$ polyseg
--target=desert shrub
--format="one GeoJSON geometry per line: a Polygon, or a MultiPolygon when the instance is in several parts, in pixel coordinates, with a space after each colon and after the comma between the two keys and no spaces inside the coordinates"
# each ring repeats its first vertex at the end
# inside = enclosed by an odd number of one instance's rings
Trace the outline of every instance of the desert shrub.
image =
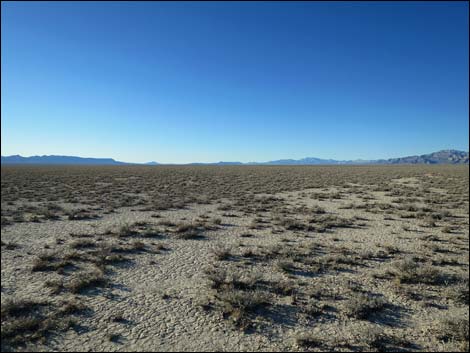
{"type": "Polygon", "coordinates": [[[469,341],[469,321],[468,317],[453,315],[444,318],[439,322],[438,329],[438,337],[446,341],[450,340],[463,341],[469,341]]]}
{"type": "Polygon", "coordinates": [[[117,235],[120,237],[129,237],[135,235],[136,235],[137,232],[134,230],[133,226],[127,223],[124,223],[119,229],[117,235]]]}
{"type": "Polygon", "coordinates": [[[94,271],[81,273],[71,280],[68,286],[68,288],[72,293],[77,294],[82,292],[87,289],[98,287],[102,287],[102,286],[106,285],[107,281],[103,272],[99,270],[94,271]]]}
{"type": "Polygon", "coordinates": [[[96,245],[95,241],[87,239],[82,239],[75,241],[70,244],[70,247],[77,250],[81,249],[94,248],[96,245]]]}
{"type": "Polygon", "coordinates": [[[316,335],[312,333],[300,333],[295,336],[295,341],[298,346],[304,349],[319,347],[322,345],[322,340],[316,335]]]}
{"type": "Polygon", "coordinates": [[[138,251],[144,251],[146,248],[146,244],[141,241],[135,241],[131,243],[130,248],[131,250],[138,251]]]}
{"type": "Polygon", "coordinates": [[[218,247],[214,249],[213,248],[213,253],[216,259],[220,261],[227,260],[232,256],[230,249],[225,247],[218,247]]]}
{"type": "Polygon", "coordinates": [[[458,303],[462,304],[469,305],[469,286],[468,277],[464,280],[463,280],[455,285],[448,287],[445,292],[446,296],[446,297],[458,303]]]}
{"type": "Polygon", "coordinates": [[[179,239],[197,239],[202,237],[202,231],[205,229],[197,224],[181,223],[179,224],[178,224],[175,230],[176,234],[179,239]]]}
{"type": "Polygon", "coordinates": [[[453,229],[454,228],[449,226],[445,226],[442,228],[442,232],[444,233],[448,233],[446,234],[452,233],[453,229]]]}
{"type": "Polygon", "coordinates": [[[64,316],[71,315],[80,314],[88,309],[88,307],[87,306],[76,299],[74,299],[67,301],[63,302],[61,306],[58,308],[58,312],[56,313],[60,316],[64,316]]]}
{"type": "Polygon", "coordinates": [[[244,329],[249,329],[251,322],[251,318],[254,313],[261,308],[269,304],[269,299],[268,295],[260,291],[224,291],[216,294],[217,304],[221,310],[225,318],[230,319],[237,328],[244,329]]]}
{"type": "Polygon", "coordinates": [[[44,253],[39,255],[33,262],[33,265],[31,270],[32,272],[45,271],[57,271],[69,266],[74,265],[70,261],[63,259],[59,258],[56,253],[44,253]]]}
{"type": "Polygon", "coordinates": [[[24,347],[29,343],[40,341],[45,342],[46,338],[54,331],[65,331],[74,325],[74,321],[70,318],[60,317],[52,310],[50,304],[42,301],[20,300],[14,300],[8,299],[2,304],[1,311],[1,319],[2,323],[1,336],[1,345],[2,351],[10,351],[18,349],[18,347],[24,347]]]}
{"type": "Polygon", "coordinates": [[[59,294],[64,288],[64,284],[63,280],[49,280],[45,282],[44,281],[44,286],[51,289],[51,293],[54,294],[59,294]]]}
{"type": "Polygon", "coordinates": [[[294,271],[295,270],[295,266],[293,262],[291,261],[285,260],[281,260],[276,262],[276,266],[279,271],[286,273],[290,273],[294,271]]]}
{"type": "Polygon", "coordinates": [[[362,320],[369,318],[373,314],[382,311],[385,307],[387,303],[383,298],[379,297],[372,297],[368,295],[362,294],[357,294],[350,299],[346,304],[345,309],[345,313],[349,316],[362,320]]]}
{"type": "Polygon", "coordinates": [[[420,264],[412,258],[406,258],[406,259],[396,263],[394,267],[394,274],[398,281],[402,283],[415,283],[436,284],[440,284],[444,279],[442,274],[440,270],[436,268],[429,264],[420,264]]]}
{"type": "Polygon", "coordinates": [[[38,301],[18,299],[7,299],[1,306],[1,314],[2,318],[7,317],[15,317],[26,316],[35,310],[46,304],[44,302],[38,301]]]}
{"type": "Polygon", "coordinates": [[[305,224],[299,220],[291,218],[284,218],[284,217],[277,220],[276,224],[281,226],[283,227],[287,230],[300,230],[309,229],[308,225],[305,224]]]}

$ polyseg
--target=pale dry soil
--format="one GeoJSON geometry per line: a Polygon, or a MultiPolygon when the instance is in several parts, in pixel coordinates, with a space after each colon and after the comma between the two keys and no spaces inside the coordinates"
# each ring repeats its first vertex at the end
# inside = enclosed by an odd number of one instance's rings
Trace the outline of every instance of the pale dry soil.
{"type": "MultiPolygon", "coordinates": [[[[465,209],[452,210],[460,225],[457,230],[448,234],[442,232],[442,226],[428,227],[418,218],[401,218],[395,214],[374,213],[359,209],[341,208],[347,204],[363,202],[362,195],[351,194],[346,198],[322,200],[312,197],[312,193],[348,192],[348,189],[323,188],[276,194],[287,208],[299,205],[322,207],[327,213],[350,219],[356,216],[356,226],[323,232],[303,230],[287,230],[268,223],[266,227],[249,228],[256,216],[270,220],[273,216],[269,212],[249,217],[238,210],[219,210],[220,204],[231,204],[229,199],[214,204],[190,206],[185,209],[150,212],[124,208],[95,220],[70,221],[66,220],[17,223],[2,229],[2,242],[18,244],[16,249],[7,250],[2,246],[1,270],[2,304],[7,298],[44,300],[52,303],[74,297],[89,307],[87,314],[78,316],[80,328],[50,334],[44,342],[33,342],[17,349],[68,351],[207,351],[355,350],[367,349],[364,340],[368,333],[377,330],[404,342],[395,348],[404,351],[445,350],[454,347],[454,342],[445,342],[435,333],[440,319],[454,315],[468,315],[468,303],[455,303],[443,294],[447,284],[437,285],[420,284],[410,285],[399,284],[393,278],[381,277],[397,260],[410,256],[452,257],[458,264],[441,266],[445,273],[468,277],[468,216],[465,209]],[[53,271],[31,272],[33,262],[37,255],[47,250],[65,252],[73,241],[70,234],[91,234],[96,242],[120,242],[105,231],[144,220],[150,228],[154,226],[159,229],[159,237],[141,239],[147,247],[147,251],[126,255],[130,261],[108,269],[109,285],[76,294],[65,292],[53,295],[44,283],[64,276],[53,271]],[[336,297],[322,299],[321,304],[329,309],[317,318],[306,318],[296,309],[291,296],[273,298],[277,309],[253,318],[255,328],[247,332],[235,327],[217,310],[205,310],[200,304],[213,295],[205,270],[213,266],[246,272],[255,271],[266,280],[276,282],[291,280],[297,288],[316,288],[322,291],[338,293],[336,297]],[[319,245],[327,255],[329,250],[348,249],[354,254],[376,253],[388,246],[398,249],[395,255],[379,258],[365,256],[363,261],[337,271],[329,271],[321,275],[298,272],[285,273],[269,262],[252,263],[232,260],[218,261],[214,256],[214,249],[227,248],[235,255],[248,249],[258,251],[278,245],[285,248],[305,248],[314,244],[319,245]],[[365,321],[343,314],[348,296],[358,285],[362,291],[379,295],[387,301],[388,309],[365,321]],[[157,224],[162,220],[174,222],[191,222],[201,217],[220,218],[221,224],[212,230],[205,230],[202,239],[180,239],[166,227],[157,224]],[[303,333],[315,335],[322,343],[309,347],[301,347],[297,339],[303,333]],[[433,252],[427,239],[432,234],[441,240],[435,244],[445,248],[444,252],[433,252]],[[407,294],[406,288],[425,297],[417,301],[407,294]],[[167,249],[160,251],[150,250],[162,243],[167,249]],[[111,319],[120,314],[125,320],[116,322],[111,319]],[[249,232],[252,237],[240,237],[249,232]]],[[[377,202],[391,203],[394,198],[383,192],[375,192],[362,185],[363,190],[377,202]]],[[[394,180],[413,188],[416,179],[394,180]]],[[[432,194],[445,194],[445,190],[435,189],[432,194]]]]}

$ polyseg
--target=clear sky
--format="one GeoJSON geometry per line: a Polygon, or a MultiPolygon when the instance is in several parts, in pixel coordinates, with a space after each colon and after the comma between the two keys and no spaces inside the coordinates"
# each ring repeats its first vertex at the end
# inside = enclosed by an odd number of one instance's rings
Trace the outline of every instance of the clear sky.
{"type": "Polygon", "coordinates": [[[426,153],[449,148],[468,150],[469,78],[469,9],[468,2],[363,2],[270,2],[248,3],[224,2],[179,3],[125,2],[1,2],[1,155],[21,154],[25,156],[51,154],[103,157],[132,162],[156,161],[166,163],[233,161],[262,161],[285,158],[313,157],[343,159],[374,159],[426,153]]]}

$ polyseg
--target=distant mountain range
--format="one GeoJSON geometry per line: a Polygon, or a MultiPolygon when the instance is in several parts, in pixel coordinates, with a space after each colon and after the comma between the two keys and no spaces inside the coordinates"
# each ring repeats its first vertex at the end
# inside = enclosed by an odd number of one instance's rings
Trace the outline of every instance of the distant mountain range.
{"type": "Polygon", "coordinates": [[[411,156],[399,158],[395,158],[384,160],[378,160],[374,163],[385,164],[469,164],[469,153],[464,151],[452,150],[442,150],[437,152],[432,153],[418,156],[411,156]]]}
{"type": "Polygon", "coordinates": [[[111,158],[87,158],[72,156],[47,155],[39,156],[25,157],[18,155],[14,155],[10,156],[1,156],[1,164],[33,164],[56,165],[126,165],[130,163],[117,161],[111,158]]]}
{"type": "Polygon", "coordinates": [[[355,165],[372,164],[469,164],[469,153],[464,151],[452,150],[442,150],[428,154],[416,156],[410,156],[397,158],[374,160],[344,160],[322,159],[310,157],[298,160],[287,159],[285,160],[279,160],[262,163],[259,164],[270,165],[340,165],[351,164],[355,165]]]}
{"type": "MultiPolygon", "coordinates": [[[[469,164],[469,153],[464,151],[452,150],[443,150],[438,152],[422,155],[397,158],[374,160],[342,160],[324,159],[309,157],[297,160],[291,159],[284,159],[265,162],[251,162],[247,163],[235,162],[197,163],[191,163],[186,165],[290,165],[354,165],[377,164],[469,164]]],[[[24,164],[47,165],[146,165],[161,165],[157,162],[139,163],[130,163],[122,162],[109,158],[85,158],[73,156],[61,156],[51,155],[24,157],[16,154],[11,156],[1,156],[1,164],[24,164]]]]}

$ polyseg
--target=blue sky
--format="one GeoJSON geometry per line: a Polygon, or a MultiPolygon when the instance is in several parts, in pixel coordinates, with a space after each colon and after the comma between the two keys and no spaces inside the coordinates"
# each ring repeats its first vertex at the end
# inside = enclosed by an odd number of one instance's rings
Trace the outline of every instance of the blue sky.
{"type": "Polygon", "coordinates": [[[112,158],[133,162],[156,161],[166,163],[233,161],[261,161],[309,156],[340,159],[373,159],[425,153],[450,148],[468,150],[469,126],[469,51],[468,42],[469,10],[467,2],[378,2],[271,2],[247,3],[225,2],[214,3],[90,2],[2,2],[1,67],[1,153],[28,155],[54,154],[112,158]]]}

